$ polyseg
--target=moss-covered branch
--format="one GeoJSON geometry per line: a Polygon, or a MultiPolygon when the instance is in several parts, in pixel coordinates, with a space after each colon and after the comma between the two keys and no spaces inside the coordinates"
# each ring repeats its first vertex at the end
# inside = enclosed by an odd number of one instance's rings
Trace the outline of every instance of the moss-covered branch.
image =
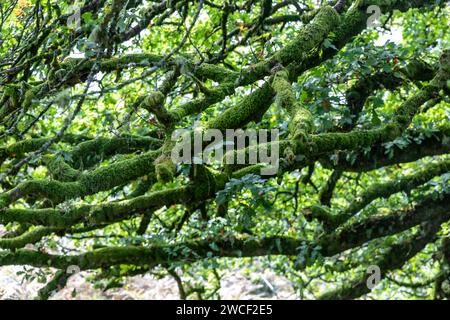
{"type": "Polygon", "coordinates": [[[338,170],[334,170],[328,179],[326,183],[320,192],[319,197],[320,202],[322,205],[329,206],[331,205],[331,201],[336,186],[343,173],[343,171],[338,170]]]}
{"type": "Polygon", "coordinates": [[[388,150],[384,143],[380,142],[372,145],[369,152],[355,151],[351,152],[345,151],[339,151],[335,152],[336,160],[332,163],[328,156],[320,157],[320,161],[326,168],[335,168],[343,171],[352,172],[362,172],[374,170],[382,167],[391,165],[412,162],[430,156],[436,156],[450,153],[450,144],[447,139],[450,135],[450,126],[442,126],[433,132],[429,132],[422,130],[415,130],[411,129],[406,131],[404,137],[410,141],[406,147],[393,146],[388,150]]]}
{"type": "Polygon", "coordinates": [[[450,172],[450,160],[445,160],[443,161],[436,161],[425,165],[413,174],[406,175],[399,178],[392,179],[384,183],[377,183],[371,186],[360,195],[355,201],[351,203],[349,207],[344,211],[342,215],[348,218],[359,212],[361,210],[374,200],[380,198],[386,198],[398,192],[408,192],[424,184],[433,178],[448,172],[450,172]]]}
{"type": "Polygon", "coordinates": [[[319,242],[324,247],[323,254],[330,256],[349,249],[357,247],[370,240],[395,234],[402,232],[422,223],[422,222],[433,221],[436,223],[442,223],[450,219],[450,212],[448,206],[450,199],[450,195],[446,194],[436,201],[433,197],[429,197],[422,201],[412,208],[397,211],[384,215],[380,215],[372,216],[364,220],[347,225],[341,229],[329,235],[325,235],[319,242]]]}
{"type": "Polygon", "coordinates": [[[313,119],[311,112],[299,104],[296,97],[289,79],[289,75],[287,70],[283,69],[275,73],[272,82],[272,87],[276,94],[275,100],[277,105],[281,106],[289,113],[290,119],[289,128],[292,136],[295,137],[300,135],[304,135],[311,132],[313,128],[313,119]]]}
{"type": "MultiPolygon", "coordinates": [[[[396,73],[390,73],[381,71],[367,76],[365,76],[358,80],[345,94],[348,106],[350,112],[351,122],[344,125],[343,130],[348,131],[352,130],[356,125],[358,117],[368,99],[376,90],[385,89],[392,90],[397,88],[405,82],[403,78],[396,75],[396,73]]],[[[411,81],[429,81],[433,79],[436,73],[435,68],[427,64],[421,60],[414,60],[398,71],[405,78],[411,81]]]]}
{"type": "Polygon", "coordinates": [[[0,238],[0,248],[13,250],[24,247],[28,244],[33,244],[41,240],[43,237],[48,236],[61,229],[55,228],[37,227],[19,236],[11,238],[0,238]]]}
{"type": "Polygon", "coordinates": [[[149,194],[122,201],[106,203],[97,205],[87,205],[75,206],[69,209],[6,209],[1,212],[0,218],[0,222],[4,224],[15,222],[59,228],[66,228],[81,223],[85,223],[89,225],[94,225],[117,222],[131,218],[134,215],[146,212],[150,212],[165,206],[187,203],[193,199],[195,192],[185,186],[181,188],[171,189],[160,191],[156,191],[149,194]]]}
{"type": "Polygon", "coordinates": [[[77,181],[69,182],[62,182],[54,180],[32,180],[21,183],[16,187],[0,195],[0,208],[3,208],[17,200],[29,196],[37,196],[49,199],[56,204],[66,200],[84,196],[107,190],[119,185],[132,181],[138,178],[151,173],[154,169],[153,163],[158,155],[158,151],[151,151],[144,154],[129,159],[116,162],[106,167],[102,167],[81,174],[77,181]]]}
{"type": "Polygon", "coordinates": [[[300,238],[276,237],[257,239],[249,236],[235,237],[220,237],[189,241],[183,243],[166,245],[156,245],[148,247],[109,247],[78,255],[68,256],[52,255],[30,250],[22,249],[15,252],[0,252],[0,265],[10,265],[21,264],[42,267],[50,266],[61,269],[66,268],[71,265],[79,266],[81,270],[94,269],[106,266],[125,264],[150,267],[175,261],[189,263],[212,257],[250,257],[272,255],[283,255],[294,256],[300,253],[299,248],[306,246],[311,249],[315,248],[322,256],[331,256],[349,249],[357,247],[370,240],[395,234],[413,227],[425,221],[433,221],[433,225],[439,225],[449,219],[448,205],[449,197],[448,195],[437,201],[427,200],[422,203],[412,210],[393,213],[387,216],[372,218],[365,222],[355,224],[333,234],[325,236],[314,242],[310,242],[300,238]],[[211,246],[211,243],[215,243],[214,250],[211,246]],[[371,230],[370,234],[367,230],[371,230]]]}
{"type": "Polygon", "coordinates": [[[68,273],[64,270],[58,270],[55,274],[51,281],[48,282],[44,287],[39,290],[38,295],[36,299],[39,300],[47,300],[53,295],[57,292],[61,290],[65,287],[68,280],[71,275],[72,274],[68,273]]]}
{"type": "MultiPolygon", "coordinates": [[[[127,135],[112,137],[100,137],[96,138],[67,134],[62,137],[61,141],[74,146],[71,152],[67,152],[67,157],[71,157],[70,161],[73,167],[80,169],[82,168],[87,169],[102,161],[107,159],[116,154],[125,154],[145,150],[153,150],[159,148],[162,144],[161,140],[152,137],[127,135]]],[[[19,159],[25,154],[38,150],[52,138],[33,138],[31,139],[25,139],[15,143],[0,147],[0,164],[7,159],[19,159]]]]}
{"type": "MultiPolygon", "coordinates": [[[[440,224],[432,222],[426,224],[411,236],[390,246],[386,253],[384,253],[372,261],[371,264],[379,267],[381,272],[381,279],[383,279],[389,271],[395,270],[402,267],[406,262],[417,254],[428,244],[433,242],[436,238],[436,234],[440,228],[440,224]]],[[[367,284],[367,279],[368,275],[366,274],[352,280],[343,286],[331,291],[325,293],[320,296],[319,299],[324,300],[344,300],[355,299],[371,292],[371,290],[367,284]]]]}

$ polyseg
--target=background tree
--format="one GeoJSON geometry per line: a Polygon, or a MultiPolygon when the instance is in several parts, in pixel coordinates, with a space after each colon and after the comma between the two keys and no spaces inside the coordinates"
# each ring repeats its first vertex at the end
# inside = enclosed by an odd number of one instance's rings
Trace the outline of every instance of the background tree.
{"type": "Polygon", "coordinates": [[[235,266],[252,269],[263,266],[291,279],[301,298],[353,299],[370,295],[376,298],[401,297],[446,298],[450,295],[448,242],[450,158],[449,95],[450,90],[449,3],[442,0],[388,0],[324,1],[288,0],[169,0],[100,0],[86,1],[16,0],[0,3],[0,221],[6,232],[0,239],[0,265],[22,265],[36,267],[27,273],[50,276],[38,296],[45,299],[64,286],[73,270],[93,270],[93,281],[105,288],[119,285],[124,277],[147,273],[169,274],[178,281],[181,297],[217,298],[222,270],[235,266]],[[179,165],[170,161],[171,135],[176,128],[207,129],[281,129],[280,141],[267,143],[280,148],[281,164],[276,177],[260,176],[261,166],[179,165]],[[367,283],[369,266],[379,267],[381,280],[372,292],[367,283]],[[375,6],[382,13],[378,29],[370,27],[375,6]]]}

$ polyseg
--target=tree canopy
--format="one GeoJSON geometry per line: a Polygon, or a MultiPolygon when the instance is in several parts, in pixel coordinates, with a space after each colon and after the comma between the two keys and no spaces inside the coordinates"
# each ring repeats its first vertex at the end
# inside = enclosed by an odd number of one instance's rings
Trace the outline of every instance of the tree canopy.
{"type": "MultiPolygon", "coordinates": [[[[44,300],[63,287],[73,271],[93,271],[91,281],[104,288],[119,286],[125,277],[148,273],[173,275],[179,285],[181,298],[217,299],[222,271],[236,267],[252,272],[265,267],[288,278],[302,299],[412,298],[447,299],[450,295],[450,183],[450,62],[449,1],[440,0],[384,0],[322,1],[300,0],[96,0],[89,1],[15,0],[0,2],[0,225],[0,266],[27,266],[26,275],[45,281],[38,297],[44,300]],[[171,157],[176,129],[187,129],[190,136],[213,129],[223,132],[230,129],[279,130],[279,137],[256,146],[280,151],[276,175],[261,174],[265,164],[175,163],[171,157]]],[[[232,153],[232,157],[248,156],[251,146],[232,153]]]]}

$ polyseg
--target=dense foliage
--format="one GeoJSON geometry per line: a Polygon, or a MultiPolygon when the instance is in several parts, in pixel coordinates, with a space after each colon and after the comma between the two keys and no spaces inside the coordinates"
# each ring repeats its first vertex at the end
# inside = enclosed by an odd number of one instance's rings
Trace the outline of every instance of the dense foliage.
{"type": "Polygon", "coordinates": [[[341,1],[281,0],[95,0],[89,1],[15,0],[0,2],[0,220],[3,230],[0,240],[0,266],[25,266],[23,276],[45,282],[38,296],[44,299],[63,287],[74,270],[92,270],[90,281],[103,288],[119,286],[125,277],[147,273],[173,276],[179,285],[181,298],[217,299],[222,271],[237,267],[250,273],[267,268],[290,279],[300,298],[342,299],[371,298],[448,298],[450,294],[450,184],[450,61],[449,2],[442,0],[365,0],[341,1]],[[268,141],[266,148],[280,147],[280,165],[276,176],[261,176],[262,165],[176,164],[171,161],[172,133],[181,127],[195,132],[210,129],[280,129],[280,141],[268,141]]]}

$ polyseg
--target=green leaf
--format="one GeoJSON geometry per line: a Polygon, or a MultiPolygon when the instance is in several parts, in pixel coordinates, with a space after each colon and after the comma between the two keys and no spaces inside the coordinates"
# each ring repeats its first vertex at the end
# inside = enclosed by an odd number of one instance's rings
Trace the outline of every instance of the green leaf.
{"type": "Polygon", "coordinates": [[[334,46],[330,39],[329,40],[328,38],[324,40],[323,45],[324,48],[331,48],[337,51],[338,49],[337,50],[336,46],[334,46]]]}
{"type": "Polygon", "coordinates": [[[88,24],[91,20],[93,14],[90,12],[84,12],[86,13],[82,14],[82,18],[85,24],[88,24]]]}

